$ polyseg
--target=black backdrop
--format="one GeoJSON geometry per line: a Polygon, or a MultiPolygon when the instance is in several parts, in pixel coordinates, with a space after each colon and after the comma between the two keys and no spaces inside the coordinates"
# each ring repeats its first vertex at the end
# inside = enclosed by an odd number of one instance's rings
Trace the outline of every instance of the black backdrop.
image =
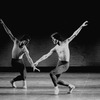
{"type": "MultiPolygon", "coordinates": [[[[26,1],[20,2],[13,2],[9,1],[11,2],[1,2],[0,11],[0,16],[4,21],[15,37],[19,38],[23,35],[25,34],[29,34],[31,38],[31,41],[28,47],[31,56],[34,62],[38,59],[44,54],[48,52],[54,45],[51,40],[50,35],[55,32],[60,32],[64,38],[66,38],[72,34],[83,22],[87,20],[89,21],[88,26],[83,29],[82,30],[78,36],[70,43],[71,57],[70,65],[73,66],[99,66],[100,64],[100,45],[99,32],[100,34],[99,27],[99,7],[97,2],[48,2],[24,2],[26,1]]],[[[13,43],[8,36],[1,25],[0,26],[0,66],[2,66],[6,67],[10,66],[11,54],[13,43]]],[[[56,64],[57,60],[57,56],[58,55],[54,54],[46,60],[40,63],[39,66],[53,66],[56,64]]],[[[28,67],[29,65],[25,57],[25,63],[28,67]]]]}

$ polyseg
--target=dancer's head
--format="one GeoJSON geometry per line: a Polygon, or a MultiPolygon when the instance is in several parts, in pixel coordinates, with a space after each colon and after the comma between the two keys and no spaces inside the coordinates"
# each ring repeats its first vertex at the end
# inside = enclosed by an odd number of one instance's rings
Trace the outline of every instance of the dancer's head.
{"type": "Polygon", "coordinates": [[[53,41],[54,44],[58,44],[59,41],[63,41],[62,40],[60,33],[59,35],[58,32],[56,32],[52,34],[51,37],[53,41]]]}
{"type": "Polygon", "coordinates": [[[30,39],[29,35],[23,35],[20,40],[20,44],[21,48],[23,45],[27,45],[29,43],[30,39]]]}

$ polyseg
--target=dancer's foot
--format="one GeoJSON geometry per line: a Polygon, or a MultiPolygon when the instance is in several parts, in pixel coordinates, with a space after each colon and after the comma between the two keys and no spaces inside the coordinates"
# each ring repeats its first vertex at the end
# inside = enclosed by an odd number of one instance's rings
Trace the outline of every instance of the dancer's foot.
{"type": "Polygon", "coordinates": [[[58,86],[56,86],[54,92],[54,94],[57,94],[55,95],[59,94],[59,90],[58,86]]]}
{"type": "Polygon", "coordinates": [[[73,90],[74,88],[75,90],[75,86],[71,84],[69,84],[69,92],[67,93],[71,94],[73,90]]]}
{"type": "Polygon", "coordinates": [[[27,89],[27,83],[25,79],[23,82],[23,88],[26,89],[27,89]]]}
{"type": "Polygon", "coordinates": [[[12,80],[10,82],[13,88],[16,88],[15,82],[12,80]]]}
{"type": "Polygon", "coordinates": [[[27,89],[27,86],[25,85],[24,84],[23,89],[27,89]]]}

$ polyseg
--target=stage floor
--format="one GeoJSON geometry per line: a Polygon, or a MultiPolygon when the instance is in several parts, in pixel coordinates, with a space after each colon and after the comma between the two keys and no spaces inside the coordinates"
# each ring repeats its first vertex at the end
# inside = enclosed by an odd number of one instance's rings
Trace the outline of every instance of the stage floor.
{"type": "Polygon", "coordinates": [[[2,73],[4,72],[0,73],[0,100],[100,100],[100,74],[92,73],[65,73],[59,78],[61,79],[76,86],[76,87],[72,93],[73,94],[68,94],[68,89],[67,87],[59,86],[60,90],[60,91],[59,95],[54,95],[53,86],[53,85],[49,76],[49,73],[27,73],[27,83],[28,87],[27,89],[23,89],[21,88],[22,84],[21,82],[16,82],[17,86],[20,86],[16,89],[13,89],[9,81],[19,73],[2,73]]]}

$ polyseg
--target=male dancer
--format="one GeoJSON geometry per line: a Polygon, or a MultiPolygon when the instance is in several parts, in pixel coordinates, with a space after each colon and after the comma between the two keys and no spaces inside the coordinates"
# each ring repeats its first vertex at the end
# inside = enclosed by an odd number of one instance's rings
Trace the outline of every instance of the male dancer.
{"type": "Polygon", "coordinates": [[[26,67],[24,66],[23,57],[25,54],[31,66],[32,68],[33,66],[33,70],[38,70],[38,71],[40,70],[35,67],[33,62],[29,54],[29,52],[26,46],[29,42],[31,40],[26,36],[28,35],[25,35],[19,40],[13,36],[13,35],[6,25],[5,24],[1,18],[0,21],[0,22],[3,26],[5,30],[13,42],[14,43],[12,51],[12,57],[11,64],[15,69],[16,67],[17,71],[21,74],[19,75],[10,81],[12,85],[13,88],[16,88],[15,82],[18,81],[23,81],[23,88],[27,88],[26,77],[26,67]]]}
{"type": "Polygon", "coordinates": [[[67,71],[69,67],[70,53],[69,48],[69,44],[78,34],[84,26],[88,26],[87,25],[86,23],[89,21],[85,21],[72,35],[72,36],[63,41],[58,33],[55,33],[51,35],[51,37],[53,41],[53,42],[56,46],[50,50],[50,52],[44,55],[38,60],[35,62],[35,66],[37,66],[39,62],[40,62],[48,58],[52,53],[56,51],[56,52],[58,55],[58,62],[56,68],[50,72],[50,76],[54,85],[55,89],[55,94],[58,94],[59,92],[58,84],[59,85],[61,85],[69,87],[69,92],[67,93],[72,93],[72,92],[75,87],[74,85],[70,84],[66,84],[62,81],[57,79],[61,76],[61,74],[67,71]]]}

